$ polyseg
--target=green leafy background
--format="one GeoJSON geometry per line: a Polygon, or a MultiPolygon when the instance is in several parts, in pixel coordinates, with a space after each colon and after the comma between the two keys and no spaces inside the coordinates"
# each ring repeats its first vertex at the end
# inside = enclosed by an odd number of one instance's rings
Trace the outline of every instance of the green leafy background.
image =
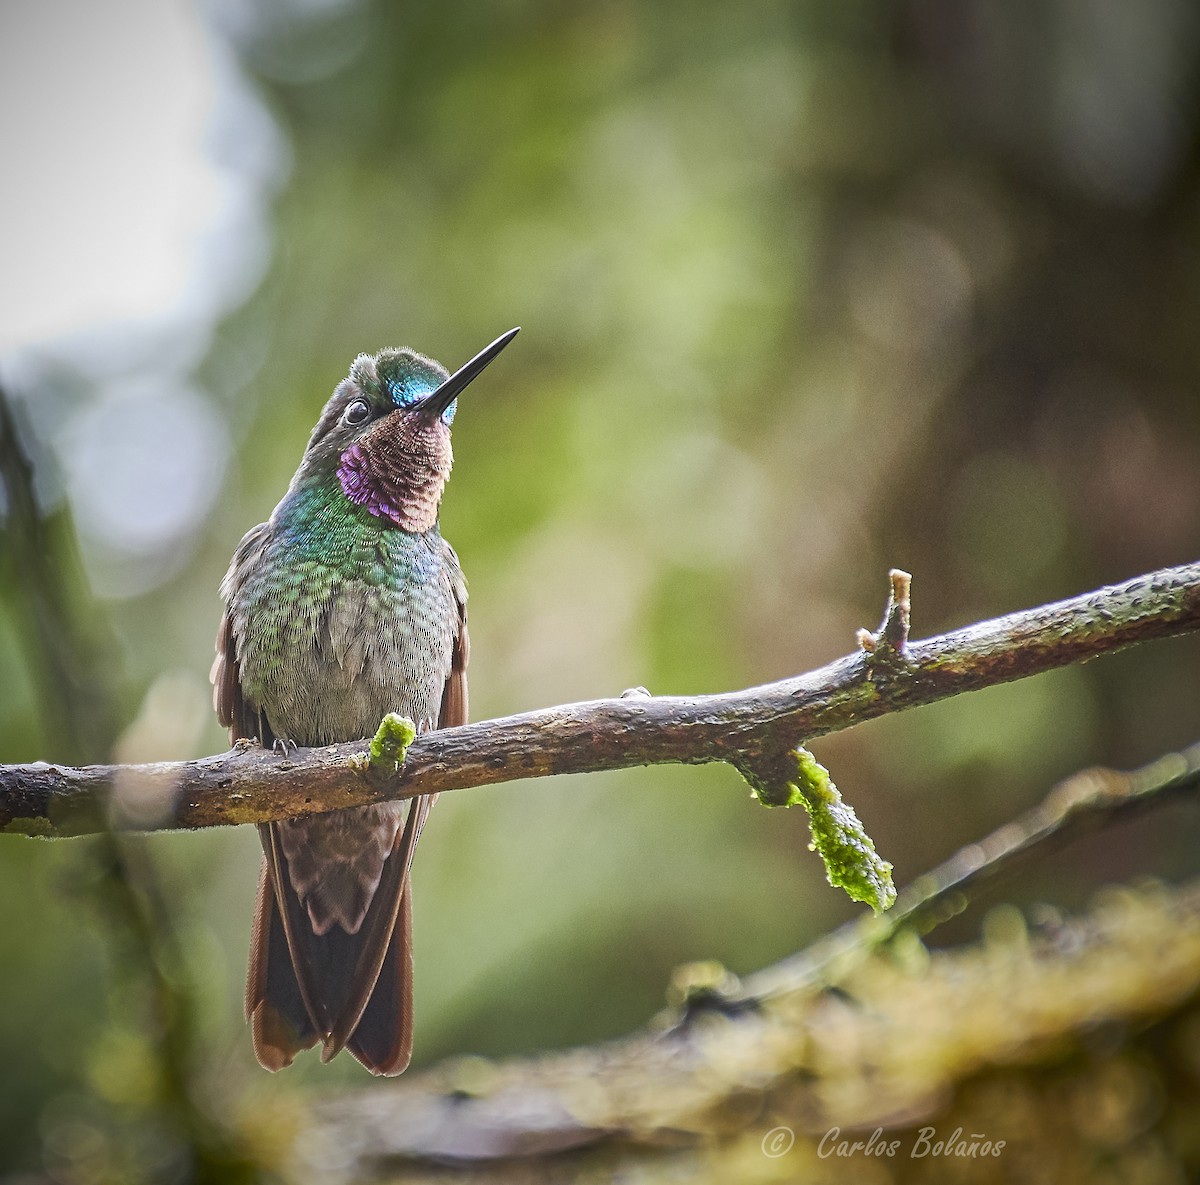
{"type": "MultiPolygon", "coordinates": [[[[73,594],[109,647],[93,695],[117,723],[83,758],[185,758],[225,747],[207,700],[218,582],[236,542],[280,497],[322,404],[357,352],[408,343],[454,367],[514,323],[524,332],[460,403],[443,523],[471,582],[472,714],[477,719],[645,686],[655,693],[715,692],[798,674],[850,651],[856,627],[878,624],[891,565],[914,572],[914,633],[928,634],[1196,557],[1200,538],[1199,26],[1190,4],[1007,6],[986,2],[607,2],[575,7],[509,0],[499,4],[212,5],[207,16],[279,126],[290,165],[275,181],[267,275],[199,348],[171,357],[229,452],[211,478],[211,510],[189,535],[134,555],[81,528],[84,565],[73,594]]],[[[417,1065],[454,1053],[507,1054],[617,1036],[654,1013],[675,964],[712,957],[743,973],[790,953],[862,909],[828,886],[802,811],[762,811],[728,768],[657,768],[443,795],[415,859],[417,1065]]],[[[1197,643],[1169,642],[867,725],[814,746],[902,884],[1039,799],[1057,778],[1096,761],[1129,766],[1196,739],[1197,643]]],[[[154,1107],[155,1043],[101,908],[88,841],[45,843],[4,836],[0,847],[0,1147],[10,1166],[87,1164],[87,1146],[154,1107]]],[[[322,1068],[312,1056],[272,1079],[255,1068],[239,1003],[259,846],[250,828],[148,839],[194,1008],[196,1092],[217,1110],[264,1113],[296,1093],[366,1080],[348,1057],[322,1068]]],[[[1103,880],[1195,873],[1195,813],[1185,808],[1090,841],[991,894],[1077,907],[1103,880]]],[[[65,741],[36,706],[37,665],[18,606],[23,576],[4,556],[0,584],[0,758],[64,760],[65,741]]],[[[74,460],[57,427],[73,408],[102,405],[84,363],[47,357],[23,398],[48,507],[63,514],[74,460]]],[[[127,373],[161,366],[175,342],[128,343],[127,373]]],[[[119,428],[124,458],[153,447],[134,419],[119,428]]],[[[244,129],[225,127],[216,143],[236,156],[244,129]]],[[[979,921],[970,913],[946,930],[959,938],[979,921]]]]}

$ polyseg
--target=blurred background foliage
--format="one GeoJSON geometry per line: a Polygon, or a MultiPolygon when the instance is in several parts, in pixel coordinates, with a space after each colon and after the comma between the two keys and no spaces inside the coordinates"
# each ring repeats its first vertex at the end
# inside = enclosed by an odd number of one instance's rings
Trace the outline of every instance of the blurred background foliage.
{"type": "MultiPolygon", "coordinates": [[[[6,534],[0,576],[0,760],[181,759],[223,749],[206,686],[222,572],[237,541],[281,496],[323,402],[356,353],[407,343],[455,367],[513,323],[525,332],[461,404],[443,524],[471,580],[472,714],[477,719],[645,685],[658,694],[718,691],[797,674],[849,651],[856,627],[878,622],[891,564],[914,572],[915,633],[933,633],[1194,557],[1200,549],[1200,10],[1185,0],[812,2],[386,3],[381,0],[206,0],[200,11],[227,90],[240,96],[210,128],[210,148],[270,212],[262,235],[228,236],[205,253],[207,273],[246,281],[220,314],[165,329],[115,329],[98,345],[24,350],[8,375],[46,514],[74,519],[80,555],[60,576],[105,657],[87,677],[103,720],[85,747],[39,704],[45,659],[28,624],[28,575],[6,534]]],[[[672,966],[708,957],[744,973],[790,953],[855,912],[825,881],[801,816],[757,809],[728,769],[655,769],[443,796],[416,861],[417,1064],[458,1052],[498,1054],[590,1041],[623,1033],[657,1009],[672,966]]],[[[170,1162],[170,1135],[149,1136],[159,1041],[98,898],[95,843],[0,843],[0,1148],[10,1169],[47,1165],[58,1181],[101,1181],[126,1154],[146,1171],[170,1162]]],[[[1055,779],[1096,761],[1129,767],[1196,738],[1198,639],[1168,642],[875,723],[816,745],[903,883],[1037,800],[1055,779]]],[[[269,1078],[255,1068],[239,1005],[259,845],[248,830],[154,837],[135,848],[153,867],[174,950],[160,977],[189,996],[194,1097],[256,1138],[291,1097],[364,1077],[347,1057],[269,1078]]],[[[1182,807],[1081,844],[1002,894],[1078,907],[1099,882],[1195,873],[1195,811],[1182,807]]],[[[971,913],[947,929],[947,941],[978,926],[971,913]]]]}

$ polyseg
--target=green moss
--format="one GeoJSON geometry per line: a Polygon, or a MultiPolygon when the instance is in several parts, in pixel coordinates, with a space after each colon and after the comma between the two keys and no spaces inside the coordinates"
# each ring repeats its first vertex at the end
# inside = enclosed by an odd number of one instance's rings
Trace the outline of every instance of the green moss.
{"type": "Polygon", "coordinates": [[[33,837],[52,837],[57,834],[57,830],[52,822],[45,818],[37,817],[23,818],[17,817],[12,819],[0,829],[5,833],[21,834],[33,837]]]}
{"type": "Polygon", "coordinates": [[[369,746],[368,768],[393,773],[397,771],[404,760],[408,749],[416,735],[416,728],[412,721],[395,713],[388,713],[382,720],[369,746]]]}
{"type": "Polygon", "coordinates": [[[789,784],[789,805],[802,804],[807,810],[813,842],[809,847],[819,853],[825,865],[829,882],[844,889],[852,899],[866,903],[878,914],[895,903],[896,895],[891,876],[892,865],[879,857],[873,843],[852,809],[842,798],[828,773],[808,750],[800,746],[795,752],[797,782],[789,784]]]}

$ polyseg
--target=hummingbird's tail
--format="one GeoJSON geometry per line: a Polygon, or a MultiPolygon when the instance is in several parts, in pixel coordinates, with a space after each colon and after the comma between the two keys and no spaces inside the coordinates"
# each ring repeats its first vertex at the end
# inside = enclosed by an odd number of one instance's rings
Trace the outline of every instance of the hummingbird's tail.
{"type": "Polygon", "coordinates": [[[413,1032],[410,867],[413,852],[432,803],[432,797],[412,799],[403,826],[399,828],[361,925],[353,934],[335,924],[324,933],[316,933],[309,913],[292,883],[276,823],[259,827],[265,853],[253,929],[245,1005],[256,1055],[263,1067],[276,1071],[291,1063],[297,1052],[323,1041],[322,1060],[327,1061],[345,1046],[372,1073],[389,1075],[403,1072],[411,1057],[413,1032]]]}

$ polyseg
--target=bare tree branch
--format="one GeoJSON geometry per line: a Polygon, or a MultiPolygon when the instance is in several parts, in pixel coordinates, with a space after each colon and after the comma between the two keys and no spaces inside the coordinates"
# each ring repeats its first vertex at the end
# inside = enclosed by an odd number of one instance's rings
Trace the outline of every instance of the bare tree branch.
{"type": "Polygon", "coordinates": [[[1183,634],[1200,628],[1200,563],[1162,570],[1116,585],[916,642],[907,641],[908,579],[893,572],[891,601],[879,634],[859,633],[860,650],[814,672],[746,690],[698,697],[659,697],[628,693],[624,697],[566,705],[421,735],[412,743],[400,772],[389,774],[363,767],[364,741],[296,752],[290,761],[247,744],[200,761],[132,766],[94,766],[75,769],[45,764],[0,767],[0,829],[32,835],[62,836],[90,832],[107,825],[149,830],[258,822],[437,792],[555,774],[599,771],[662,763],[728,762],[742,773],[765,801],[787,801],[787,784],[795,779],[794,750],[799,743],[879,716],[1082,661],[1140,641],[1183,634]]]}

